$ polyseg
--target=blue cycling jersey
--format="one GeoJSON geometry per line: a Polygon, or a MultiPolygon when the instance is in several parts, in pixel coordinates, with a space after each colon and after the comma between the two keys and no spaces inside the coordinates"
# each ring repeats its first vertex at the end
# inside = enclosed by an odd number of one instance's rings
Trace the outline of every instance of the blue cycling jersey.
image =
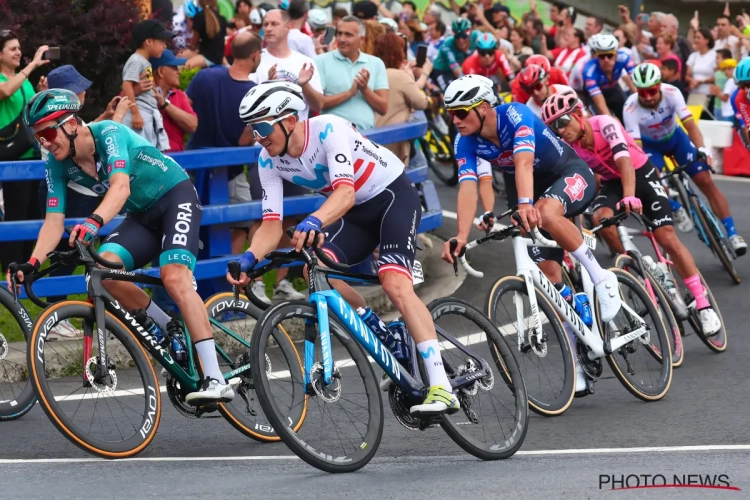
{"type": "Polygon", "coordinates": [[[585,64],[583,72],[583,76],[585,83],[585,87],[591,97],[596,96],[601,94],[602,90],[607,90],[616,86],[624,70],[629,76],[634,71],[635,65],[629,55],[624,50],[618,50],[611,80],[601,68],[598,57],[593,57],[585,64]]]}
{"type": "Polygon", "coordinates": [[[476,181],[482,172],[478,172],[477,158],[487,160],[493,167],[510,174],[515,174],[514,154],[528,152],[534,153],[534,173],[551,173],[562,172],[569,162],[579,158],[572,148],[556,136],[549,127],[524,104],[511,103],[498,106],[494,109],[497,115],[497,131],[500,147],[479,135],[457,136],[454,144],[455,154],[459,168],[459,182],[476,181]]]}

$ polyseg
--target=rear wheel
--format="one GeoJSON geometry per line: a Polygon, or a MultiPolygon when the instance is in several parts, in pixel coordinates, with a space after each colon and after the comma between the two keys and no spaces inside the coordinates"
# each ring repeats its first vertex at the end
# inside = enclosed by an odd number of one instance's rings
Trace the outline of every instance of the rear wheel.
{"type": "MultiPolygon", "coordinates": [[[[721,328],[715,335],[707,336],[703,333],[699,318],[695,307],[690,307],[689,312],[688,321],[695,332],[708,348],[717,353],[722,353],[727,349],[728,341],[725,325],[718,304],[702,274],[700,274],[701,282],[703,284],[707,298],[711,306],[717,314],[721,323],[721,328]]],[[[694,300],[693,295],[682,286],[680,290],[683,294],[686,304],[691,304],[694,300]]],[[[676,275],[676,271],[672,269],[673,275],[676,275]]]]}
{"type": "Polygon", "coordinates": [[[437,177],[444,183],[449,186],[455,186],[458,181],[458,166],[453,153],[450,137],[443,134],[440,131],[434,124],[429,123],[428,133],[425,138],[419,140],[420,146],[423,150],[430,168],[437,177]]]}
{"type": "Polygon", "coordinates": [[[30,336],[33,323],[28,313],[21,302],[14,303],[13,296],[3,287],[0,291],[0,319],[3,325],[0,335],[0,421],[18,419],[32,409],[36,400],[32,385],[29,380],[29,375],[27,367],[27,343],[30,336]]]}
{"type": "Polygon", "coordinates": [[[721,229],[717,227],[714,215],[704,212],[704,208],[696,199],[692,204],[696,210],[696,214],[705,231],[705,234],[708,239],[711,249],[720,261],[734,283],[738,284],[742,281],[733,265],[734,255],[729,248],[729,244],[721,229]]]}

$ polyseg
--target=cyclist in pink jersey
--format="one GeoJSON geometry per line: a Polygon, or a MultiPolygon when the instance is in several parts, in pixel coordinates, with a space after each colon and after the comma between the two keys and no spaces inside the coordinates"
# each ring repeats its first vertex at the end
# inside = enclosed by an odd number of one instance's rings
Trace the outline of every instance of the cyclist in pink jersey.
{"type": "MultiPolygon", "coordinates": [[[[660,181],[656,168],[643,151],[617,120],[607,115],[599,115],[585,120],[583,113],[583,106],[574,90],[553,95],[546,100],[542,108],[542,119],[554,132],[570,145],[600,178],[599,193],[592,203],[595,224],[604,218],[612,217],[617,209],[642,213],[655,224],[654,235],[657,241],[671,257],[677,271],[696,300],[696,306],[703,329],[709,335],[718,333],[721,323],[716,312],[712,309],[706,297],[694,259],[678,238],[673,226],[669,199],[660,181]]],[[[599,232],[611,248],[621,254],[625,251],[613,226],[599,232]]]]}

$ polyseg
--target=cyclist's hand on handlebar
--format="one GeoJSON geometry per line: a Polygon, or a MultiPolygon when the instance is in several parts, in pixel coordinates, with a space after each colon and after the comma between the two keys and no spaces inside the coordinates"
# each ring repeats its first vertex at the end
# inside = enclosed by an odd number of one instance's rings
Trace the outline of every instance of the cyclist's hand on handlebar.
{"type": "Polygon", "coordinates": [[[37,260],[32,258],[30,261],[20,264],[13,263],[9,264],[6,274],[6,280],[8,284],[8,290],[13,294],[11,275],[11,269],[15,267],[16,271],[17,292],[20,291],[20,283],[24,283],[25,275],[32,275],[38,272],[40,264],[37,260]]]}
{"type": "Polygon", "coordinates": [[[624,209],[629,216],[632,211],[638,214],[642,214],[643,210],[642,203],[640,199],[634,196],[629,196],[622,199],[616,206],[617,209],[624,209]]]}
{"type": "Polygon", "coordinates": [[[477,224],[477,228],[484,231],[490,231],[493,227],[495,223],[495,216],[493,212],[489,211],[484,213],[480,218],[477,224]]]}
{"type": "Polygon", "coordinates": [[[322,231],[322,223],[317,217],[310,215],[304,219],[301,223],[297,225],[295,232],[291,240],[296,251],[301,251],[303,247],[310,247],[317,241],[317,247],[323,244],[325,237],[322,231]]]}
{"type": "Polygon", "coordinates": [[[520,218],[521,226],[528,232],[530,232],[532,228],[537,227],[542,228],[541,217],[540,211],[530,204],[525,203],[523,204],[519,204],[517,214],[511,218],[515,225],[519,225],[517,219],[520,218]]]}
{"type": "MultiPolygon", "coordinates": [[[[239,258],[239,268],[240,272],[239,276],[233,276],[232,269],[232,263],[228,266],[228,268],[226,276],[227,280],[231,285],[245,287],[250,281],[246,273],[253,269],[258,260],[251,251],[247,251],[239,258]]],[[[235,267],[236,263],[233,264],[235,267]]]]}
{"type": "Polygon", "coordinates": [[[76,239],[78,239],[83,245],[88,246],[95,240],[103,224],[103,220],[97,214],[93,214],[86,219],[86,220],[83,224],[79,224],[74,227],[69,239],[69,243],[72,248],[76,239]]]}
{"type": "Polygon", "coordinates": [[[467,243],[467,239],[457,236],[450,240],[446,241],[444,244],[443,251],[441,257],[444,260],[449,263],[454,263],[454,259],[459,255],[467,243]],[[451,253],[451,241],[456,241],[457,243],[455,249],[451,253]]]}

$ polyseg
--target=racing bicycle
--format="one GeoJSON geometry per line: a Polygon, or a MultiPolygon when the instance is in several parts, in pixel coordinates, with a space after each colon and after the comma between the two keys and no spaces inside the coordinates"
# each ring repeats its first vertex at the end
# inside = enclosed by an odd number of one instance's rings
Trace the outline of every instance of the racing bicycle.
{"type": "Polygon", "coordinates": [[[733,262],[737,257],[726,235],[718,218],[693,188],[690,178],[685,171],[693,162],[675,168],[670,172],[662,174],[662,179],[668,180],[668,185],[678,193],[679,201],[689,212],[693,220],[698,237],[706,245],[719,260],[735,284],[739,284],[741,279],[734,266],[733,262]]]}
{"type": "MultiPolygon", "coordinates": [[[[583,288],[592,305],[593,324],[589,328],[528,255],[527,246],[558,248],[557,243],[544,238],[536,228],[532,233],[532,239],[524,238],[517,226],[511,225],[468,243],[457,259],[470,276],[482,278],[484,273],[474,270],[466,259],[466,252],[484,243],[512,238],[517,275],[500,278],[488,293],[488,315],[515,351],[521,365],[531,409],[544,416],[560,415],[568,409],[574,397],[576,372],[574,354],[590,380],[595,381],[603,374],[602,357],[606,359],[617,378],[630,393],[643,401],[658,401],[668,392],[672,379],[671,349],[665,326],[646,289],[631,275],[620,269],[611,269],[617,277],[623,297],[622,308],[613,320],[605,323],[600,320],[598,303],[590,277],[582,265],[580,271],[583,288]],[[567,322],[577,338],[574,352],[560,319],[567,322]]],[[[593,237],[583,237],[586,244],[591,246],[593,237]]],[[[515,207],[499,217],[514,214],[515,207]]],[[[589,383],[588,392],[593,393],[593,384],[589,383]]]]}
{"type": "MultiPolygon", "coordinates": [[[[304,260],[308,269],[310,296],[309,301],[290,301],[279,304],[266,311],[257,324],[253,334],[251,369],[261,407],[283,442],[298,456],[310,465],[327,472],[352,472],[366,465],[376,453],[382,437],[384,422],[381,391],[387,391],[390,407],[398,422],[409,430],[424,430],[438,424],[465,451],[484,460],[507,459],[523,444],[528,424],[528,399],[517,361],[489,319],[468,303],[454,298],[441,298],[429,304],[441,347],[444,366],[462,406],[455,414],[429,418],[418,418],[411,415],[408,408],[422,402],[428,389],[425,369],[413,341],[406,333],[411,361],[401,364],[366,325],[355,311],[328,282],[329,278],[364,284],[380,284],[377,275],[350,273],[349,266],[331,261],[320,249],[315,247],[298,252],[273,252],[266,257],[271,263],[260,268],[261,273],[283,262],[304,260]],[[304,324],[304,371],[287,368],[296,361],[281,349],[276,339],[280,325],[304,324]],[[303,387],[309,401],[305,424],[296,429],[291,424],[301,402],[289,396],[303,387]],[[385,372],[379,385],[370,363],[375,363],[385,372]]],[[[239,263],[230,264],[230,272],[239,277],[239,263]]]]}
{"type": "MultiPolygon", "coordinates": [[[[121,270],[122,264],[106,261],[90,247],[85,247],[76,240],[74,251],[51,253],[52,265],[84,265],[89,302],[65,300],[48,306],[38,318],[31,334],[27,356],[29,376],[42,408],[57,429],[74,444],[85,451],[104,458],[122,458],[134,456],[145,449],[154,438],[161,418],[161,393],[165,390],[171,403],[180,414],[189,418],[198,418],[217,412],[245,435],[260,441],[274,441],[278,438],[262,413],[255,406],[249,360],[250,343],[221,320],[222,303],[237,315],[247,312],[247,299],[237,295],[233,304],[226,304],[221,297],[207,304],[215,334],[217,354],[231,370],[224,374],[226,380],[238,378],[235,401],[194,407],[184,402],[185,395],[198,390],[203,378],[192,341],[181,320],[173,318],[164,334],[167,342],[161,342],[103,288],[104,279],[164,287],[160,278],[121,270]],[[49,331],[65,318],[84,331],[82,340],[53,343],[47,341],[49,331]],[[162,389],[149,356],[159,365],[166,380],[162,389]],[[174,348],[174,338],[179,343],[184,356],[179,356],[174,348]]],[[[278,347],[296,355],[292,342],[286,331],[276,331],[278,347]]],[[[33,293],[32,282],[40,276],[31,275],[23,282],[28,297],[40,306],[48,305],[33,293]]],[[[306,406],[303,402],[298,408],[298,413],[289,415],[292,427],[298,427],[304,418],[306,406]]],[[[296,358],[298,372],[302,363],[296,358]]],[[[298,397],[305,400],[299,389],[298,397]]]]}

